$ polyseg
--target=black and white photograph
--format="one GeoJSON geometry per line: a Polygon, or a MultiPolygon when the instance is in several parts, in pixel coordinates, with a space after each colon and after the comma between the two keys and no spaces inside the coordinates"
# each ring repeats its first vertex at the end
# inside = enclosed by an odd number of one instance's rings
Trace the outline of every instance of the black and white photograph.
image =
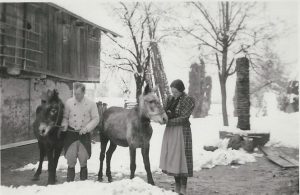
{"type": "Polygon", "coordinates": [[[22,1],[0,0],[0,101],[1,163],[0,195],[66,195],[212,195],[299,195],[299,88],[300,2],[296,0],[256,1],[251,0],[235,1],[184,1],[148,0],[144,1],[72,0],[44,0],[22,1]]]}

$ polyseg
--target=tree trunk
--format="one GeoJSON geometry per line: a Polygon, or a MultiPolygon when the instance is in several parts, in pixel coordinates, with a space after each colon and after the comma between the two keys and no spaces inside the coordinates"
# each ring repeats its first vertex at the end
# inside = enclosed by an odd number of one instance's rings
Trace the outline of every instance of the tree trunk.
{"type": "Polygon", "coordinates": [[[228,120],[227,109],[227,97],[226,90],[227,70],[227,63],[228,45],[228,37],[225,33],[223,40],[223,44],[222,61],[221,73],[219,73],[219,78],[221,91],[222,101],[222,106],[223,124],[225,126],[229,126],[228,120]]]}
{"type": "Polygon", "coordinates": [[[141,76],[137,75],[135,75],[136,89],[136,102],[139,103],[139,98],[142,93],[142,89],[143,85],[141,76]]]}
{"type": "Polygon", "coordinates": [[[229,125],[228,120],[227,109],[226,98],[227,100],[226,87],[226,79],[224,79],[220,74],[219,76],[220,86],[221,90],[222,104],[222,110],[223,120],[223,124],[224,126],[228,126],[229,125]]]}

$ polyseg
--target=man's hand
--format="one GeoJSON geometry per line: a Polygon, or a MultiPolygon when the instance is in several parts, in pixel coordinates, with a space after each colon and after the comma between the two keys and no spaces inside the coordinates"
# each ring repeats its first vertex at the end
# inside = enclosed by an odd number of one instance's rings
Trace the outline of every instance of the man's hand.
{"type": "Polygon", "coordinates": [[[63,126],[62,125],[61,131],[65,131],[63,132],[67,131],[68,127],[67,125],[63,126]]]}
{"type": "Polygon", "coordinates": [[[79,131],[80,136],[81,135],[86,134],[88,131],[85,127],[83,128],[79,131]]]}

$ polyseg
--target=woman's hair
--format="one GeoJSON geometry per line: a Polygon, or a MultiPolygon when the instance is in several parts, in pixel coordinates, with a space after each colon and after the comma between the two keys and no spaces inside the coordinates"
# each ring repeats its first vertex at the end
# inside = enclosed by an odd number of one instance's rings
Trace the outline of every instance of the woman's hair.
{"type": "Polygon", "coordinates": [[[184,82],[183,84],[182,80],[178,79],[176,80],[175,80],[171,83],[170,87],[176,88],[178,91],[183,92],[185,89],[184,82]]]}
{"type": "Polygon", "coordinates": [[[74,85],[74,90],[77,90],[79,88],[83,91],[81,92],[85,92],[85,85],[84,84],[79,82],[75,82],[74,85]]]}

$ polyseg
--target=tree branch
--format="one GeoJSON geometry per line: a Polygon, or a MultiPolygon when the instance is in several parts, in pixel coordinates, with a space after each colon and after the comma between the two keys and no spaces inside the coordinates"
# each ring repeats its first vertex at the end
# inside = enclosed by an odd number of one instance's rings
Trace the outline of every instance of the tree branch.
{"type": "Polygon", "coordinates": [[[229,73],[229,72],[233,64],[234,60],[234,58],[233,58],[230,63],[227,70],[226,71],[228,75],[229,73]]]}
{"type": "Polygon", "coordinates": [[[191,32],[191,30],[188,30],[183,27],[182,26],[182,31],[183,31],[191,35],[197,39],[204,43],[204,45],[208,46],[219,52],[223,52],[220,50],[216,47],[210,44],[203,39],[196,35],[191,32]]]}
{"type": "Polygon", "coordinates": [[[222,46],[223,46],[223,42],[222,44],[221,40],[219,36],[214,37],[212,33],[203,25],[200,23],[195,24],[198,25],[204,30],[204,31],[208,33],[213,40],[222,46]]]}
{"type": "Polygon", "coordinates": [[[246,17],[246,15],[244,15],[238,24],[237,28],[235,30],[229,38],[228,44],[230,45],[234,42],[235,38],[240,30],[242,30],[242,28],[241,27],[244,22],[244,21],[246,17]]]}
{"type": "Polygon", "coordinates": [[[107,34],[105,35],[108,37],[122,49],[128,51],[138,62],[138,59],[135,53],[133,52],[129,49],[123,46],[119,43],[113,38],[111,37],[107,34]]]}
{"type": "Polygon", "coordinates": [[[142,84],[145,82],[146,78],[146,73],[148,68],[150,64],[150,48],[147,48],[147,58],[146,56],[144,71],[142,79],[142,84]]]}
{"type": "Polygon", "coordinates": [[[202,4],[203,3],[197,2],[192,2],[193,5],[202,13],[204,17],[207,21],[212,29],[216,36],[218,36],[218,31],[216,29],[215,25],[213,24],[213,20],[210,16],[207,11],[202,4]]]}
{"type": "Polygon", "coordinates": [[[221,68],[218,55],[219,54],[215,53],[217,64],[218,69],[220,72],[221,68]]]}

